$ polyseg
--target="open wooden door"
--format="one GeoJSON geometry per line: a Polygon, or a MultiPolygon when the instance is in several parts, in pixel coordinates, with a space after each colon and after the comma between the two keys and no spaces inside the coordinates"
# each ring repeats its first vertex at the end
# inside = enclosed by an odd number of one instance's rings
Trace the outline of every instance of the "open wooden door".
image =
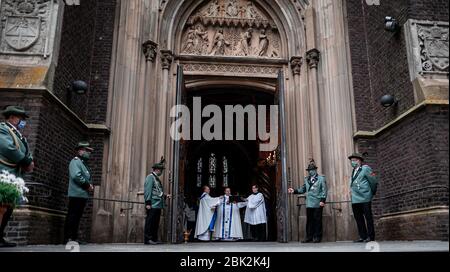
{"type": "Polygon", "coordinates": [[[277,150],[276,181],[277,198],[276,201],[277,223],[277,229],[278,233],[277,238],[279,242],[288,243],[288,218],[288,212],[287,189],[288,191],[287,162],[286,137],[285,105],[284,73],[280,69],[278,76],[278,82],[275,95],[275,102],[279,107],[279,131],[278,138],[279,144],[277,150]]]}
{"type": "MultiPolygon", "coordinates": [[[[174,140],[173,158],[172,187],[172,199],[170,215],[171,216],[170,231],[170,237],[171,243],[178,243],[183,240],[184,222],[184,215],[183,211],[184,201],[184,180],[185,156],[184,139],[174,140]]],[[[176,105],[186,105],[186,95],[184,78],[182,65],[178,65],[177,70],[176,102],[176,105]]],[[[175,116],[179,117],[181,113],[178,109],[175,116]]],[[[174,133],[179,135],[179,130],[174,133]]]]}

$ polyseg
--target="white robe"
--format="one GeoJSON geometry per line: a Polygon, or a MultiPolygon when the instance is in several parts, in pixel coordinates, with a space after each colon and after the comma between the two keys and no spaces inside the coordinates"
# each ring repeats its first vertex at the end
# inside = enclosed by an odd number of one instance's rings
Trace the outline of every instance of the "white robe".
{"type": "Polygon", "coordinates": [[[216,206],[220,204],[220,198],[216,197],[217,198],[212,198],[209,194],[203,193],[201,198],[199,207],[195,233],[194,237],[201,240],[210,241],[210,225],[213,218],[216,206]]]}
{"type": "Polygon", "coordinates": [[[213,238],[228,241],[234,241],[239,239],[243,239],[243,234],[242,230],[241,219],[239,209],[246,206],[246,202],[241,202],[236,204],[232,203],[227,204],[229,197],[225,195],[217,208],[217,218],[213,234],[213,238]]]}
{"type": "Polygon", "coordinates": [[[247,199],[247,209],[246,207],[244,222],[249,224],[252,225],[263,224],[267,222],[266,211],[265,203],[263,194],[258,192],[255,196],[255,194],[250,195],[247,199]]]}

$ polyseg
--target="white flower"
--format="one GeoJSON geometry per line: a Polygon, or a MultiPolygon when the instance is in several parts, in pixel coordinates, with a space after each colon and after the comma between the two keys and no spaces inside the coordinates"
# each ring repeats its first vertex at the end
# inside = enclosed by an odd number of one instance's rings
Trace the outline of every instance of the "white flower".
{"type": "Polygon", "coordinates": [[[15,186],[19,192],[21,198],[24,198],[24,194],[29,192],[29,190],[26,186],[25,181],[21,178],[9,173],[8,171],[4,170],[3,170],[0,175],[0,183],[10,184],[15,186]]]}

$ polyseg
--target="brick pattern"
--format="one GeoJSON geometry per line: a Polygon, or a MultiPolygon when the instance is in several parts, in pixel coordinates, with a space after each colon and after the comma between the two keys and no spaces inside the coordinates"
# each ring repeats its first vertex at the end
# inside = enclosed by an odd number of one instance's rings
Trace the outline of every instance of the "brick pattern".
{"type": "MultiPolygon", "coordinates": [[[[354,90],[357,130],[377,130],[400,115],[414,105],[414,92],[409,77],[404,30],[394,34],[384,30],[384,16],[391,16],[397,19],[401,26],[409,19],[434,20],[448,21],[448,1],[425,1],[415,0],[381,1],[381,6],[366,6],[364,1],[347,0],[348,23],[354,90]],[[383,108],[378,101],[383,94],[394,94],[399,101],[398,107],[383,108]]],[[[368,153],[367,162],[377,173],[380,181],[377,195],[373,204],[374,215],[378,218],[386,214],[436,206],[448,206],[448,106],[428,106],[415,112],[375,138],[360,138],[356,141],[359,151],[368,153]]],[[[445,220],[445,215],[436,216],[398,217],[388,220],[377,221],[378,238],[383,239],[439,239],[448,240],[448,213],[445,220]]]]}
{"type": "MultiPolygon", "coordinates": [[[[43,185],[30,185],[29,205],[65,212],[67,211],[68,166],[71,159],[75,156],[74,147],[77,142],[84,139],[90,139],[95,149],[90,162],[94,182],[98,185],[101,179],[104,134],[90,134],[88,130],[49,95],[45,92],[35,91],[10,91],[0,91],[0,108],[13,104],[23,106],[31,116],[28,126],[23,133],[28,139],[35,163],[35,169],[33,173],[25,176],[26,182],[36,182],[43,185]]],[[[64,221],[59,219],[52,219],[53,215],[46,218],[42,216],[28,216],[22,215],[18,217],[14,216],[6,235],[19,242],[34,243],[44,242],[43,237],[53,237],[46,241],[54,243],[62,242],[62,231],[57,230],[55,226],[64,226],[64,221]],[[16,231],[15,227],[20,227],[20,231],[16,231]]],[[[80,234],[85,240],[89,240],[92,205],[91,202],[85,211],[80,229],[80,234]]]]}
{"type": "Polygon", "coordinates": [[[66,6],[64,14],[60,53],[55,78],[54,93],[72,109],[77,115],[88,123],[105,123],[106,119],[111,57],[114,32],[114,25],[116,0],[81,0],[80,6],[66,6]],[[72,81],[80,79],[88,83],[89,91],[84,95],[70,94],[66,89],[72,81]]]}

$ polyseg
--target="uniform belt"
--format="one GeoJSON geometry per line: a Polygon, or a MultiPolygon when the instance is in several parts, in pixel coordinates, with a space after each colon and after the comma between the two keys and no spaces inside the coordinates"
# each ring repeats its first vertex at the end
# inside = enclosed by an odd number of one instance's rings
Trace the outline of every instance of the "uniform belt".
{"type": "Polygon", "coordinates": [[[14,164],[0,158],[0,163],[10,167],[16,168],[17,166],[17,164],[14,164]]]}

